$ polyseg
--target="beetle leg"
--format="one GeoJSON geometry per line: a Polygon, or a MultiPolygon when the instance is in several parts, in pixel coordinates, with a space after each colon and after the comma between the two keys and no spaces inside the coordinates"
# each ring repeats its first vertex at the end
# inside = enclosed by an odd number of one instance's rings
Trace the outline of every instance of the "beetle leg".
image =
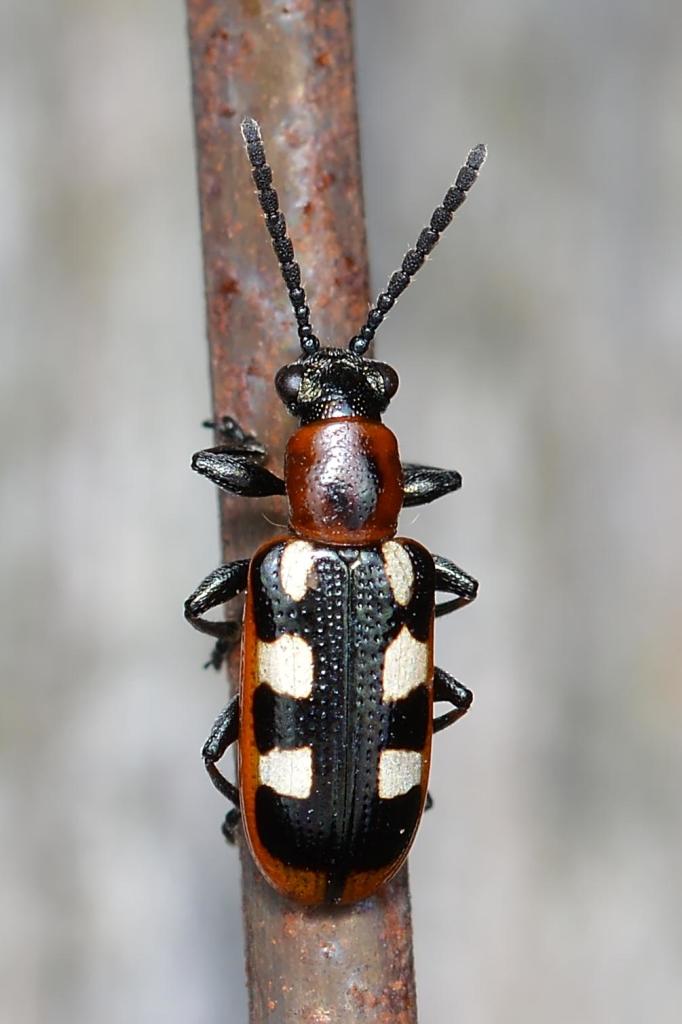
{"type": "Polygon", "coordinates": [[[286,493],[283,480],[261,466],[267,455],[266,447],[253,435],[247,434],[237,421],[229,416],[223,416],[217,421],[205,421],[204,426],[213,428],[223,443],[215,447],[196,452],[192,459],[192,468],[228,492],[241,496],[260,497],[286,493]]]}
{"type": "Polygon", "coordinates": [[[433,733],[440,731],[456,721],[466,713],[471,705],[473,698],[472,692],[465,687],[445,671],[437,667],[434,671],[434,702],[446,701],[453,705],[453,710],[437,717],[433,722],[433,733]]]}
{"type": "Polygon", "coordinates": [[[258,452],[245,451],[241,449],[235,450],[234,446],[226,445],[200,451],[193,455],[191,465],[195,471],[205,476],[222,489],[238,496],[259,497],[286,494],[284,481],[259,464],[262,457],[258,452]]]}
{"type": "Polygon", "coordinates": [[[227,813],[221,828],[222,833],[225,839],[230,845],[234,845],[236,842],[238,829],[241,823],[241,813],[239,808],[234,808],[227,813]]]}
{"type": "Polygon", "coordinates": [[[215,764],[220,760],[228,749],[238,738],[239,720],[239,710],[238,697],[234,696],[220,713],[215,721],[210,734],[202,749],[202,754],[206,768],[214,785],[224,796],[238,807],[239,803],[239,793],[237,787],[223,776],[215,764]]]}
{"type": "Polygon", "coordinates": [[[205,667],[212,666],[219,669],[225,656],[232,646],[238,642],[240,634],[240,624],[238,620],[214,621],[204,618],[203,613],[228,601],[236,596],[246,588],[249,560],[242,560],[222,565],[208,575],[188,598],[185,603],[185,618],[198,630],[218,639],[211,656],[205,667]]]}
{"type": "Polygon", "coordinates": [[[402,464],[404,494],[403,507],[409,507],[428,503],[460,488],[462,483],[460,474],[456,471],[436,468],[410,463],[402,464]]]}
{"type": "Polygon", "coordinates": [[[435,587],[437,591],[458,595],[455,599],[437,604],[435,614],[437,618],[466,605],[470,603],[476,598],[478,589],[478,582],[466,573],[453,562],[441,556],[434,555],[434,561],[436,573],[435,587]]]}

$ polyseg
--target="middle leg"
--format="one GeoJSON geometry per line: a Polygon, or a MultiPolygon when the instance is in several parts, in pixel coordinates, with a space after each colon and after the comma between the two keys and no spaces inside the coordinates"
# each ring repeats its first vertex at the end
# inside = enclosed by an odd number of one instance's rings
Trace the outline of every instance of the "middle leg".
{"type": "Polygon", "coordinates": [[[185,616],[192,626],[201,632],[217,638],[217,641],[208,664],[219,670],[226,655],[232,646],[238,642],[240,634],[240,624],[238,620],[215,621],[204,618],[204,613],[230,600],[246,589],[247,583],[249,560],[242,560],[222,565],[209,574],[188,598],[185,603],[185,616]]]}
{"type": "Polygon", "coordinates": [[[222,795],[236,806],[227,813],[222,828],[223,834],[228,842],[234,843],[238,826],[240,821],[239,796],[238,788],[224,777],[217,766],[217,762],[221,759],[228,749],[238,739],[239,721],[239,707],[238,698],[236,695],[221,712],[214,723],[211,732],[202,749],[202,754],[207,771],[214,785],[222,795]]]}
{"type": "Polygon", "coordinates": [[[435,587],[436,591],[458,595],[452,600],[446,601],[436,605],[435,616],[439,617],[471,603],[476,598],[478,590],[478,582],[453,562],[439,555],[433,555],[436,573],[435,587]]]}
{"type": "Polygon", "coordinates": [[[433,726],[434,734],[452,724],[464,715],[469,709],[473,700],[473,693],[465,687],[445,671],[437,667],[434,671],[434,702],[449,702],[454,709],[441,715],[434,719],[433,726]]]}

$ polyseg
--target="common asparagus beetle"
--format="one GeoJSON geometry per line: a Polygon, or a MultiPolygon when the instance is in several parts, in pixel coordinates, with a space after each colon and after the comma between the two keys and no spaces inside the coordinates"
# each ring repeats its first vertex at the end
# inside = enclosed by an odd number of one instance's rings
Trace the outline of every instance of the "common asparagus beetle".
{"type": "Polygon", "coordinates": [[[218,639],[211,661],[217,667],[241,634],[241,689],[220,714],[203,749],[205,765],[216,787],[233,803],[222,830],[233,841],[240,819],[252,854],[267,880],[284,894],[308,904],[347,903],[365,898],[396,873],[406,858],[426,802],[432,735],[463,716],[472,702],[471,692],[433,662],[433,620],[473,601],[478,582],[445,557],[431,554],[416,541],[395,537],[400,508],[428,503],[461,487],[459,473],[400,461],[396,439],[380,418],[398,388],[398,374],[388,365],[364,356],[377,328],[424,262],[476,180],[487,153],[483,144],[473,148],[455,181],[346,348],[322,348],[312,329],[300,272],[266,159],[258,123],[247,117],[241,127],[259,201],[297,321],[301,356],[278,372],[274,383],[280,399],[301,424],[288,441],[283,480],[265,468],[266,448],[228,416],[218,426],[224,444],[195,454],[191,467],[229,493],[245,496],[287,495],[290,533],[265,543],[250,560],[229,562],[210,573],[185,602],[185,616],[194,627],[218,639]],[[212,622],[204,613],[241,593],[246,592],[243,621],[212,622]],[[238,787],[225,779],[216,765],[234,741],[238,743],[238,787]],[[434,719],[433,704],[448,701],[453,708],[434,719]],[[436,591],[454,596],[436,605],[436,591]]]}

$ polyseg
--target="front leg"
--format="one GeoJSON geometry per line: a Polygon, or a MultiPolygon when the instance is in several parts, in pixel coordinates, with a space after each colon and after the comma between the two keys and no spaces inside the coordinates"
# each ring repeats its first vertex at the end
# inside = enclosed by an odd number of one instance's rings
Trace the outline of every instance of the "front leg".
{"type": "Polygon", "coordinates": [[[258,463],[254,454],[241,451],[235,452],[231,446],[219,446],[197,452],[192,458],[192,469],[208,478],[222,489],[238,496],[253,497],[262,497],[276,495],[282,495],[286,493],[284,481],[258,463]]]}
{"type": "Polygon", "coordinates": [[[450,560],[438,555],[433,555],[436,573],[435,590],[458,595],[455,599],[437,604],[435,614],[438,618],[470,603],[476,598],[478,590],[478,582],[450,560]]]}
{"type": "Polygon", "coordinates": [[[462,481],[459,472],[416,464],[406,463],[402,465],[404,494],[403,507],[409,507],[426,504],[460,488],[462,481]]]}
{"type": "Polygon", "coordinates": [[[210,636],[216,637],[217,641],[210,659],[207,664],[219,669],[229,649],[238,642],[240,634],[240,624],[238,620],[215,621],[204,618],[204,613],[230,600],[246,589],[248,576],[249,560],[239,560],[219,567],[209,574],[188,598],[185,603],[185,617],[195,629],[210,636]]]}
{"type": "Polygon", "coordinates": [[[208,421],[204,425],[214,428],[224,443],[218,446],[197,452],[192,459],[192,468],[228,492],[239,496],[260,497],[285,494],[285,486],[283,480],[263,467],[262,463],[267,455],[264,445],[252,435],[247,434],[232,417],[224,416],[218,422],[208,421]]]}

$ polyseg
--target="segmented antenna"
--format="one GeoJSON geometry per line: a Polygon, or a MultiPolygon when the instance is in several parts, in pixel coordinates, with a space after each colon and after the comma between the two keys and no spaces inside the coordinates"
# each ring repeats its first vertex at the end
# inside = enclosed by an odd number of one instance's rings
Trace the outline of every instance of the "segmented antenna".
{"type": "Polygon", "coordinates": [[[350,341],[348,347],[354,354],[363,355],[372,341],[376,331],[398,298],[408,285],[438,241],[441,234],[450,223],[454,214],[464,201],[467,193],[477,179],[479,171],[487,156],[486,146],[480,143],[470,151],[465,165],[460,169],[455,182],[446,193],[441,205],[436,208],[430,220],[430,225],[422,230],[414,247],[405,254],[401,267],[391,277],[384,291],[379,294],[375,304],[370,310],[365,324],[350,341]]]}
{"type": "Polygon", "coordinates": [[[257,191],[258,198],[265,217],[265,221],[296,318],[301,349],[306,356],[318,350],[320,345],[310,323],[310,312],[302,285],[300,268],[295,259],[293,245],[288,235],[285,217],[280,210],[277,192],[272,186],[272,171],[267,163],[259,125],[254,119],[246,117],[241,124],[241,130],[252,169],[252,175],[257,191]]]}

